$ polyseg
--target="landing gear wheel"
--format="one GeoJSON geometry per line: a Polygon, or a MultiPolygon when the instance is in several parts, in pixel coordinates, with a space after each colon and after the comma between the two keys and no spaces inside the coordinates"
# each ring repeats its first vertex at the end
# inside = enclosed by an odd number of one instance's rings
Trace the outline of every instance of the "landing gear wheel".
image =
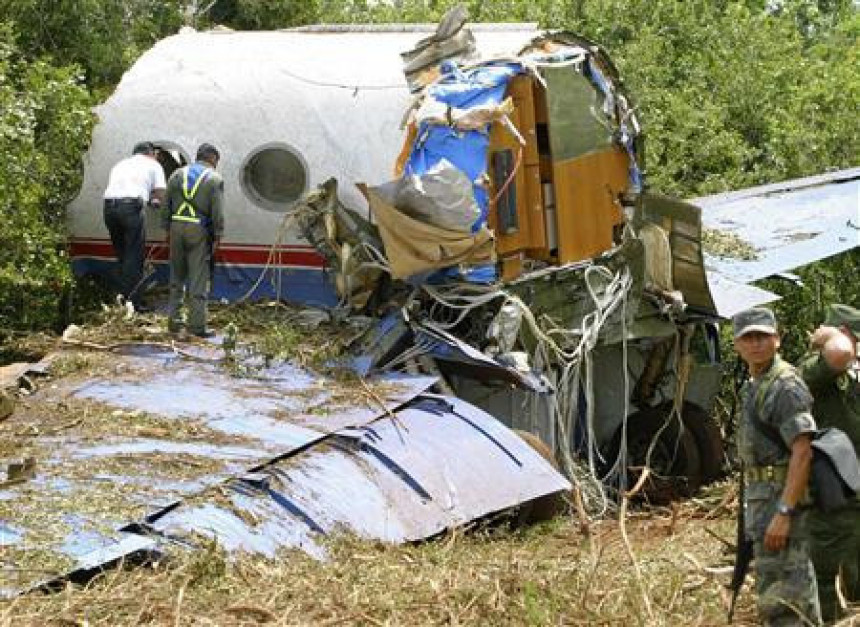
{"type": "MultiPolygon", "coordinates": [[[[514,523],[516,527],[547,521],[567,511],[568,507],[564,492],[558,492],[540,497],[522,505],[518,510],[514,523]]],[[[551,449],[537,436],[527,431],[515,430],[516,434],[558,471],[560,467],[551,449]]]]}
{"type": "MultiPolygon", "coordinates": [[[[628,487],[635,484],[643,468],[647,465],[650,469],[650,475],[640,495],[649,503],[662,505],[690,495],[701,486],[703,480],[701,458],[697,441],[690,429],[682,428],[681,420],[671,414],[671,407],[666,405],[641,411],[629,417],[627,428],[627,466],[631,469],[628,473],[628,487]],[[652,448],[649,461],[648,456],[649,448],[652,448]]],[[[613,441],[610,460],[615,460],[621,445],[621,432],[620,428],[613,441]]]]}
{"type": "Polygon", "coordinates": [[[691,432],[697,444],[700,457],[702,479],[705,484],[709,483],[723,476],[723,453],[724,447],[722,433],[718,424],[713,417],[695,405],[685,403],[683,409],[683,417],[686,428],[691,432]]]}

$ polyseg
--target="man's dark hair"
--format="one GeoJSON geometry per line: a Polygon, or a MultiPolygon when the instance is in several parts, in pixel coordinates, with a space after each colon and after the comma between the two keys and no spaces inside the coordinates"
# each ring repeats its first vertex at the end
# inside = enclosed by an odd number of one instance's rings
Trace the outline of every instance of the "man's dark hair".
{"type": "Polygon", "coordinates": [[[155,147],[153,143],[149,141],[144,141],[136,144],[133,149],[133,155],[142,154],[147,155],[151,155],[155,153],[155,147]]]}
{"type": "Polygon", "coordinates": [[[220,154],[216,147],[208,143],[202,143],[197,150],[196,159],[197,161],[216,162],[220,159],[220,154]]]}

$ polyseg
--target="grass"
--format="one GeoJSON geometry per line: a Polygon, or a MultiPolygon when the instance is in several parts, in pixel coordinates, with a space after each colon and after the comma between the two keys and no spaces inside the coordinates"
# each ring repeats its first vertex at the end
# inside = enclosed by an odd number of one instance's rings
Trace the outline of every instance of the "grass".
{"type": "Polygon", "coordinates": [[[742,239],[734,233],[712,229],[703,228],[702,238],[704,250],[711,255],[727,258],[734,258],[742,260],[754,260],[758,258],[758,251],[748,242],[742,239]]]}
{"type": "MultiPolygon", "coordinates": [[[[244,555],[230,560],[214,545],[195,554],[182,553],[146,567],[109,570],[84,587],[71,586],[54,595],[33,594],[0,604],[0,625],[238,625],[273,624],[328,625],[343,624],[654,625],[725,625],[725,576],[710,575],[703,567],[727,563],[723,545],[705,530],[731,537],[732,521],[708,518],[708,512],[690,502],[679,513],[666,510],[633,513],[627,523],[655,615],[649,621],[615,520],[596,522],[588,539],[569,517],[524,530],[484,529],[468,534],[455,532],[434,541],[410,546],[393,546],[339,537],[329,545],[330,560],[319,563],[299,552],[286,552],[273,559],[244,555]]],[[[742,596],[735,624],[755,624],[750,591],[742,596]]]]}
{"type": "MultiPolygon", "coordinates": [[[[106,570],[85,585],[68,584],[63,590],[52,594],[33,593],[0,603],[0,626],[245,625],[412,625],[416,624],[563,625],[725,625],[729,555],[726,539],[733,540],[737,500],[733,485],[724,483],[687,502],[669,508],[633,510],[623,522],[610,518],[593,522],[586,537],[578,520],[565,517],[531,528],[513,530],[498,526],[454,531],[433,541],[402,547],[348,537],[333,538],[327,545],[329,559],[322,563],[294,550],[269,558],[256,555],[227,555],[214,543],[197,552],[178,551],[157,562],[106,570]],[[630,541],[631,552],[624,543],[623,529],[630,541]]],[[[197,421],[175,421],[139,412],[117,412],[105,405],[62,395],[41,408],[33,398],[22,399],[14,418],[0,424],[0,457],[39,456],[40,436],[73,436],[82,440],[107,441],[126,435],[192,442],[222,441],[224,437],[197,421]]],[[[351,330],[329,343],[318,340],[328,329],[302,329],[300,316],[282,306],[247,306],[213,311],[217,325],[235,324],[240,344],[267,360],[289,358],[315,368],[325,364],[349,342],[351,330]]],[[[119,310],[104,309],[95,325],[83,327],[79,338],[97,344],[134,340],[166,341],[161,321],[152,316],[126,321],[119,310]]],[[[135,373],[115,371],[106,352],[63,351],[52,364],[51,375],[68,383],[93,375],[134,378],[135,373]]],[[[198,458],[175,457],[179,465],[154,457],[120,455],[107,460],[121,469],[131,464],[144,475],[205,474],[211,470],[198,458]]],[[[57,557],[50,554],[13,555],[13,548],[0,546],[0,583],[35,577],[22,569],[38,569],[57,557]]],[[[333,393],[328,402],[373,404],[394,390],[354,386],[353,397],[333,393]]],[[[79,510],[108,514],[120,507],[138,505],[114,494],[110,499],[77,502],[79,510]]],[[[747,587],[734,615],[736,625],[756,624],[753,593],[747,587]]],[[[37,355],[57,348],[56,341],[39,337],[27,348],[37,355]]],[[[62,472],[92,474],[82,463],[65,467],[62,472]]],[[[24,508],[17,516],[39,515],[24,508]]]]}

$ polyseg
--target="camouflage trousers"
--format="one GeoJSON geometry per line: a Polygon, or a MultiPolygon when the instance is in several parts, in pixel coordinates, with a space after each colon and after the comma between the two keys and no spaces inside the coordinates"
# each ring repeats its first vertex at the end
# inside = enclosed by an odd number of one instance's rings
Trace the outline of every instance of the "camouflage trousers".
{"type": "Polygon", "coordinates": [[[837,575],[841,573],[843,588],[848,601],[860,601],[860,503],[853,507],[837,512],[826,513],[815,511],[811,512],[808,527],[811,540],[811,553],[818,582],[822,615],[825,620],[832,621],[838,618],[840,614],[835,583],[837,575]]]}
{"type": "Polygon", "coordinates": [[[764,625],[771,626],[806,625],[821,625],[821,619],[815,574],[810,556],[809,540],[802,538],[790,538],[785,549],[778,552],[769,551],[764,547],[763,539],[757,538],[754,543],[756,587],[759,617],[764,625]]]}

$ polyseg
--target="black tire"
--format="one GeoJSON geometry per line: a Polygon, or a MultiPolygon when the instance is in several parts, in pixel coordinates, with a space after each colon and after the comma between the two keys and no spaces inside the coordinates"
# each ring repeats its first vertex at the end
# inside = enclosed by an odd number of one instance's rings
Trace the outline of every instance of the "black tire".
{"type": "Polygon", "coordinates": [[[723,436],[720,427],[714,418],[699,407],[686,402],[683,408],[683,417],[685,425],[695,438],[699,450],[703,483],[709,483],[723,476],[724,448],[723,436]]]}
{"type": "MultiPolygon", "coordinates": [[[[701,486],[703,479],[699,448],[693,434],[675,417],[671,417],[671,407],[665,405],[637,412],[628,418],[627,443],[628,489],[635,485],[643,468],[648,464],[651,475],[639,495],[644,500],[653,504],[662,505],[691,495],[701,486]],[[655,437],[658,438],[651,453],[650,464],[647,458],[649,448],[655,437]]],[[[617,457],[621,444],[621,430],[620,427],[611,445],[608,459],[610,463],[617,457]]]]}
{"type": "MultiPolygon", "coordinates": [[[[567,492],[557,492],[537,498],[519,507],[515,519],[515,526],[523,526],[548,521],[568,511],[567,492]]],[[[514,432],[558,471],[560,467],[550,447],[537,436],[527,431],[515,430],[514,432]]]]}

